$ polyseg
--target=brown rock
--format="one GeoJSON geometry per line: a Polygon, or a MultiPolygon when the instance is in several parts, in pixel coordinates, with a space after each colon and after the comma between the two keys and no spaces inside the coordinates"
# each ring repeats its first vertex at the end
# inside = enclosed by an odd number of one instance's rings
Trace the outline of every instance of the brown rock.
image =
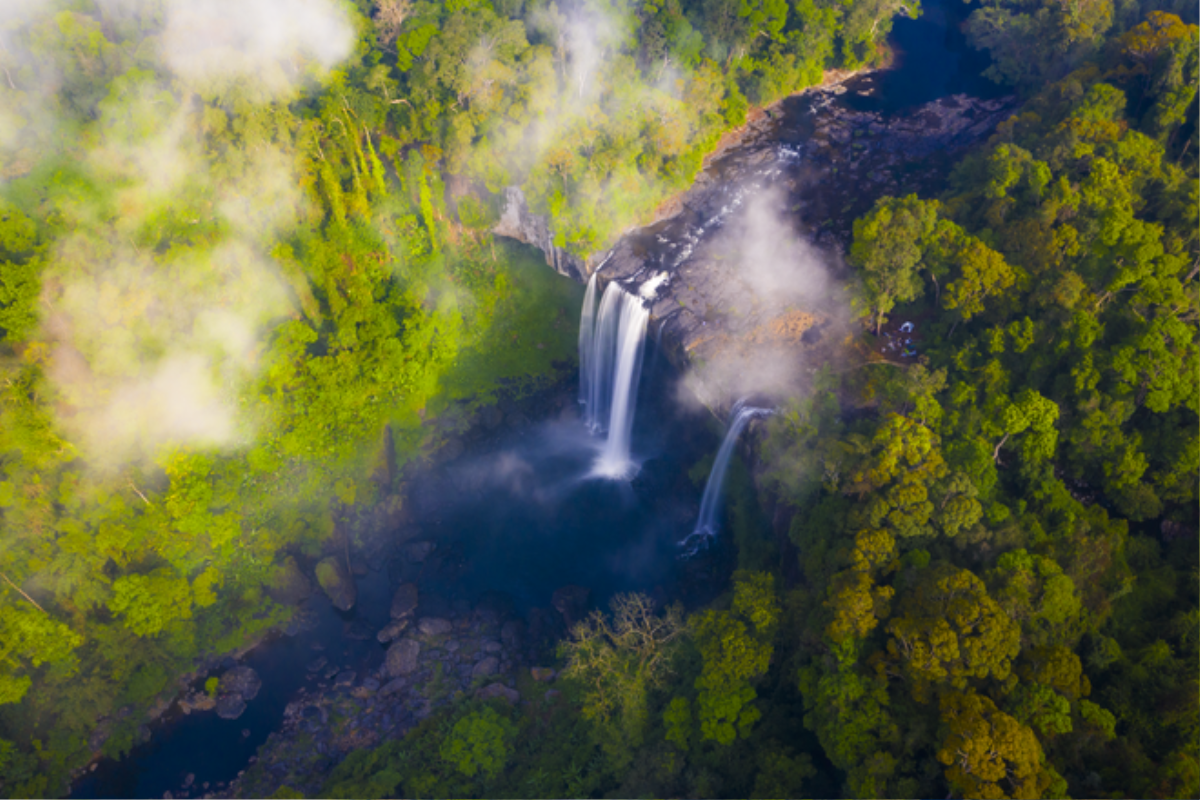
{"type": "Polygon", "coordinates": [[[295,605],[308,598],[312,593],[313,589],[310,582],[300,569],[294,557],[288,556],[275,570],[269,581],[268,592],[275,601],[284,605],[295,605]]]}
{"type": "Polygon", "coordinates": [[[356,601],[357,591],[353,577],[347,570],[342,559],[335,556],[331,556],[324,559],[317,564],[315,571],[319,583],[328,596],[335,607],[343,611],[352,609],[356,601]]]}
{"type": "Polygon", "coordinates": [[[414,612],[419,603],[419,594],[417,586],[411,583],[405,583],[398,587],[393,597],[390,609],[390,616],[394,619],[404,617],[414,612]]]}
{"type": "Polygon", "coordinates": [[[535,667],[530,670],[531,674],[535,681],[542,682],[547,682],[553,680],[556,674],[555,670],[549,668],[535,667]]]}
{"type": "Polygon", "coordinates": [[[386,665],[389,676],[394,677],[410,674],[416,670],[421,647],[420,643],[412,639],[404,639],[392,644],[389,648],[386,655],[386,665]]]}
{"type": "Polygon", "coordinates": [[[376,639],[381,643],[387,643],[397,638],[407,627],[409,623],[409,619],[405,617],[399,619],[395,619],[377,633],[376,639]]]}
{"type": "Polygon", "coordinates": [[[453,631],[453,626],[451,622],[443,618],[429,617],[420,619],[417,626],[422,634],[428,636],[440,636],[448,634],[453,631]]]}

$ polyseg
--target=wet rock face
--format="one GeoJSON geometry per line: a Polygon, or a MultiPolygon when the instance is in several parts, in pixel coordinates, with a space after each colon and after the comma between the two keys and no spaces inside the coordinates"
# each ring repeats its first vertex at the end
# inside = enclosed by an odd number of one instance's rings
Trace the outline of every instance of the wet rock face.
{"type": "Polygon", "coordinates": [[[484,699],[501,698],[514,705],[520,702],[521,696],[518,691],[501,683],[494,683],[480,689],[476,694],[479,698],[484,699]]]}
{"type": "Polygon", "coordinates": [[[505,206],[499,222],[493,229],[493,233],[520,241],[538,248],[545,254],[547,264],[561,274],[578,281],[585,281],[588,271],[584,261],[555,245],[553,233],[546,217],[532,213],[520,188],[508,187],[505,193],[505,206]]]}
{"type": "Polygon", "coordinates": [[[346,569],[342,559],[335,556],[330,556],[319,562],[315,569],[317,580],[335,607],[342,611],[347,611],[354,607],[357,597],[357,590],[353,577],[346,569]]]}
{"type": "Polygon", "coordinates": [[[418,623],[418,628],[421,633],[426,636],[443,636],[449,634],[453,629],[453,625],[449,620],[442,618],[431,617],[427,618],[422,618],[418,623]]]}
{"type": "Polygon", "coordinates": [[[472,678],[485,677],[495,675],[499,669],[499,659],[494,656],[489,656],[476,663],[472,669],[472,678]]]}
{"type": "Polygon", "coordinates": [[[394,620],[377,633],[376,639],[381,643],[385,643],[395,640],[407,627],[410,620],[406,617],[394,620]]]}

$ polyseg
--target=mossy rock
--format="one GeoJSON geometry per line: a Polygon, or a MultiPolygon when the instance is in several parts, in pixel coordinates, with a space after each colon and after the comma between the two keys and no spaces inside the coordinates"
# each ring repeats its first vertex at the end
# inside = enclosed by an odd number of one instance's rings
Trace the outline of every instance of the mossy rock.
{"type": "Polygon", "coordinates": [[[328,596],[335,607],[342,611],[348,611],[355,605],[357,593],[355,582],[340,560],[333,555],[324,559],[317,564],[315,572],[319,584],[328,596]]]}

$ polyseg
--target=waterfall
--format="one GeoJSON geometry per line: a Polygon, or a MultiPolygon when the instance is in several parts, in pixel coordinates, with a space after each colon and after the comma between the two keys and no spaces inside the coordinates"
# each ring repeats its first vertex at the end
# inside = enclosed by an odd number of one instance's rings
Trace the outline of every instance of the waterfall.
{"type": "Polygon", "coordinates": [[[771,414],[773,410],[745,405],[745,400],[740,400],[734,405],[728,430],[716,456],[711,472],[702,497],[700,512],[694,531],[678,544],[687,549],[684,555],[694,555],[705,542],[716,535],[718,528],[717,517],[719,513],[721,496],[725,475],[736,443],[741,433],[752,418],[771,414]]]}
{"type": "Polygon", "coordinates": [[[579,360],[580,380],[579,403],[584,406],[584,419],[589,428],[595,429],[594,418],[599,394],[595,376],[593,372],[597,354],[595,344],[596,335],[595,326],[597,273],[593,273],[587,285],[581,315],[579,334],[579,360]]]}
{"type": "Polygon", "coordinates": [[[630,443],[642,356],[642,346],[649,315],[638,298],[623,291],[615,281],[608,285],[599,303],[599,310],[595,310],[595,274],[589,282],[581,316],[580,343],[580,401],[584,406],[584,421],[593,432],[607,435],[594,471],[599,476],[621,479],[629,477],[635,468],[630,457],[630,443]]]}

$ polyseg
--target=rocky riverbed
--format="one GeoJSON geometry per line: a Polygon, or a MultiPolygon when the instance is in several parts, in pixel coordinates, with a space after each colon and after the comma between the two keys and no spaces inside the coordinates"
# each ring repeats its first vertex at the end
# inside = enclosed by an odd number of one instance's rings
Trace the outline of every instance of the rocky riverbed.
{"type": "Polygon", "coordinates": [[[548,600],[559,609],[534,608],[525,618],[514,613],[511,599],[495,593],[476,605],[448,608],[440,601],[422,602],[416,585],[405,583],[397,589],[391,610],[393,619],[376,637],[390,642],[383,665],[362,673],[317,650],[308,666],[309,684],[286,706],[281,727],[270,735],[248,769],[228,787],[205,793],[203,797],[266,797],[285,785],[309,795],[317,795],[330,770],[353,750],[375,746],[388,738],[398,738],[437,709],[469,695],[515,703],[545,700],[555,676],[554,669],[537,665],[552,656],[554,644],[564,632],[567,621],[578,617],[587,606],[588,592],[580,587],[564,587],[548,600]]]}

